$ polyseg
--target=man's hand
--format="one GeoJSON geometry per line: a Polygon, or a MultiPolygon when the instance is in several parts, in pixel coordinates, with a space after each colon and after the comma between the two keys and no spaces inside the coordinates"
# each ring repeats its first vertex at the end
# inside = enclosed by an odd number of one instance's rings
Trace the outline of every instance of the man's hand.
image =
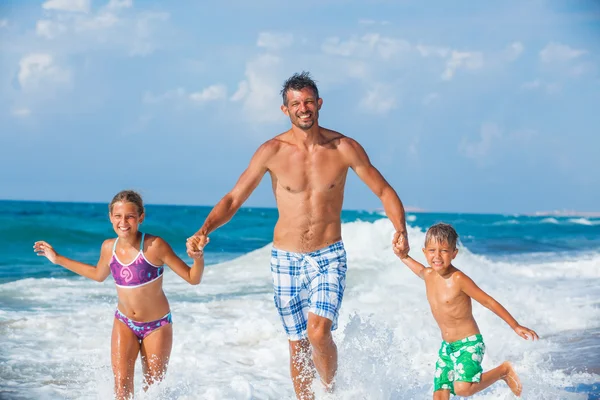
{"type": "Polygon", "coordinates": [[[392,243],[392,247],[395,254],[401,259],[403,259],[407,257],[410,250],[410,247],[408,242],[407,231],[396,231],[392,243]]]}
{"type": "Polygon", "coordinates": [[[539,341],[539,337],[536,332],[526,327],[519,325],[514,328],[515,333],[527,340],[528,340],[530,336],[532,340],[536,340],[537,338],[539,341]]]}
{"type": "Polygon", "coordinates": [[[191,258],[195,259],[203,257],[204,252],[203,250],[206,244],[208,244],[210,240],[206,235],[200,235],[196,234],[186,240],[186,247],[187,253],[191,258]]]}

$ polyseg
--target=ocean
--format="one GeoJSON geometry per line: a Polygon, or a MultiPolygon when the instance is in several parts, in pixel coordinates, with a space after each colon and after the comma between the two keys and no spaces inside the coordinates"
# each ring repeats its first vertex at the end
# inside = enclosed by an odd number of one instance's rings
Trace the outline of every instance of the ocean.
{"type": "MultiPolygon", "coordinates": [[[[461,237],[460,250],[454,264],[470,276],[485,291],[505,306],[520,323],[537,331],[542,339],[536,342],[522,340],[498,317],[475,302],[474,313],[488,348],[482,364],[485,371],[506,360],[512,361],[524,384],[523,399],[600,399],[600,217],[575,217],[433,213],[407,213],[411,255],[425,264],[421,250],[427,226],[441,221],[453,224],[461,237]]],[[[31,246],[35,240],[46,240],[65,256],[95,265],[103,239],[114,236],[104,204],[0,201],[0,399],[110,399],[114,388],[110,362],[110,339],[117,294],[111,277],[101,284],[78,276],[35,255],[31,246]]],[[[277,209],[243,207],[229,223],[212,234],[206,253],[207,268],[201,285],[190,286],[167,268],[163,286],[171,305],[174,323],[174,346],[166,381],[144,393],[139,360],[136,369],[136,399],[294,399],[289,373],[288,345],[273,304],[269,257],[277,209]]],[[[393,255],[390,244],[394,228],[381,211],[343,211],[343,236],[348,256],[347,285],[337,330],[333,333],[340,353],[336,395],[321,398],[347,400],[431,399],[434,367],[441,338],[426,301],[424,284],[393,255]]],[[[210,207],[148,205],[142,230],[165,238],[185,261],[185,239],[200,227],[210,207]]],[[[503,381],[476,395],[472,399],[514,399],[503,381]]]]}

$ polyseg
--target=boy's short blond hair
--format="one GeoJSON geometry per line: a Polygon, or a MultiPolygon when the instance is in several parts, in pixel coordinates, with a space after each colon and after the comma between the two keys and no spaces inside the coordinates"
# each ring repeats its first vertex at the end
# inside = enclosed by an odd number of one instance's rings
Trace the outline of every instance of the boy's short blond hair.
{"type": "Polygon", "coordinates": [[[425,240],[425,247],[429,243],[433,241],[437,243],[447,243],[451,247],[455,249],[458,241],[458,235],[454,228],[450,224],[442,223],[437,223],[429,228],[426,233],[425,240]]]}

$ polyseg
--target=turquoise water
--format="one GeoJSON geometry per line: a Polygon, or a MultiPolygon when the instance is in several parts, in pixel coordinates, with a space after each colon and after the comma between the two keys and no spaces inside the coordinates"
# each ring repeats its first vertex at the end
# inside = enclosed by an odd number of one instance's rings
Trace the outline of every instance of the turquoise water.
{"type": "MultiPolygon", "coordinates": [[[[440,220],[454,225],[462,239],[457,265],[507,307],[522,323],[537,330],[543,340],[533,345],[518,338],[495,315],[478,307],[473,308],[489,348],[484,369],[506,358],[520,366],[527,399],[600,399],[600,218],[423,213],[408,213],[407,218],[413,257],[419,258],[425,229],[440,220]]],[[[0,239],[3,244],[0,259],[0,334],[4,339],[0,356],[0,399],[109,398],[112,388],[108,346],[115,300],[112,278],[101,284],[84,279],[33,254],[32,245],[35,240],[46,240],[65,256],[95,265],[103,239],[114,236],[104,204],[0,201],[0,239]],[[80,370],[97,379],[79,379],[80,370]]],[[[212,234],[206,253],[208,266],[203,284],[192,288],[167,271],[164,285],[172,307],[175,323],[174,361],[163,391],[156,395],[140,393],[135,398],[162,399],[212,398],[217,399],[291,399],[291,389],[287,375],[287,351],[272,301],[269,277],[268,254],[278,210],[265,208],[244,208],[226,225],[212,234]]],[[[390,254],[391,225],[380,211],[343,211],[343,235],[349,257],[348,282],[337,339],[340,350],[340,382],[349,389],[340,391],[340,399],[365,399],[430,398],[430,360],[414,354],[436,354],[439,334],[428,310],[420,282],[390,254]],[[372,376],[374,365],[380,365],[381,372],[372,376]],[[419,349],[405,354],[405,348],[419,349]],[[407,367],[398,370],[396,362],[407,367]]],[[[185,240],[201,226],[210,207],[148,205],[142,230],[163,237],[185,261],[185,240]]],[[[496,384],[475,399],[506,399],[507,389],[496,384]]]]}

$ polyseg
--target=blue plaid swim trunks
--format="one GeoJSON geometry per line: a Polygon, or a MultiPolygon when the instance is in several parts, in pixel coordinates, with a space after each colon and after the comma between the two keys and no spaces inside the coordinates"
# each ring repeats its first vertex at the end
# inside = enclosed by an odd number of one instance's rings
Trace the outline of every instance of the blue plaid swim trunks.
{"type": "Polygon", "coordinates": [[[305,339],[307,335],[308,312],[329,319],[333,322],[331,330],[337,329],[337,321],[345,287],[346,266],[346,253],[342,240],[325,248],[307,253],[299,253],[280,250],[273,248],[271,254],[271,267],[274,289],[274,301],[289,340],[295,341],[305,339]]]}

